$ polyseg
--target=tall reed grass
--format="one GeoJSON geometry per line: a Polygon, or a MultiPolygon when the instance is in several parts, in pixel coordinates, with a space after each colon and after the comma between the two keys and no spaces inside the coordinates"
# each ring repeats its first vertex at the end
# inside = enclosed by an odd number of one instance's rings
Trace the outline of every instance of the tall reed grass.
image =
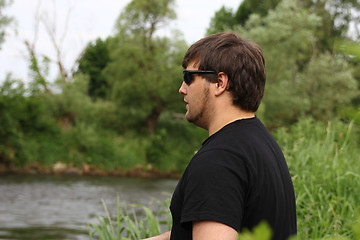
{"type": "Polygon", "coordinates": [[[275,137],[283,149],[293,180],[296,196],[299,239],[317,239],[323,237],[336,237],[341,236],[353,238],[352,227],[359,217],[360,203],[360,140],[359,129],[352,123],[344,123],[340,121],[329,122],[328,124],[317,122],[311,119],[306,119],[298,123],[289,129],[281,129],[275,133],[275,137]]]}
{"type": "Polygon", "coordinates": [[[131,240],[147,238],[158,235],[163,231],[168,231],[171,227],[171,216],[168,208],[171,200],[168,200],[161,202],[155,199],[149,206],[143,206],[135,204],[125,205],[122,209],[120,206],[120,201],[118,197],[117,203],[117,207],[115,216],[110,214],[104,201],[102,199],[103,206],[107,217],[98,217],[99,223],[89,225],[89,234],[91,239],[110,240],[131,240]],[[135,210],[142,210],[139,212],[135,210]]]}

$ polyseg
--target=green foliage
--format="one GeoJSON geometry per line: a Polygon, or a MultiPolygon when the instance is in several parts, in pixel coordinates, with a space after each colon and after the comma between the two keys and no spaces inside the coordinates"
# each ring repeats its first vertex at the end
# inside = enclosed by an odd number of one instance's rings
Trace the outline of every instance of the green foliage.
{"type": "Polygon", "coordinates": [[[266,17],[261,18],[260,15],[252,15],[246,25],[237,29],[242,36],[250,38],[259,44],[263,50],[267,63],[267,79],[271,82],[277,82],[280,76],[292,77],[296,67],[300,68],[311,58],[313,51],[312,44],[315,39],[313,32],[319,24],[320,18],[315,15],[298,8],[295,1],[288,0],[280,3],[275,9],[270,11],[266,17]]]}
{"type": "MultiPolygon", "coordinates": [[[[116,217],[110,214],[104,201],[102,200],[106,215],[106,217],[99,217],[98,219],[99,223],[89,224],[89,234],[91,239],[108,240],[128,240],[141,239],[159,235],[165,227],[169,230],[171,229],[172,219],[169,210],[170,199],[163,202],[156,201],[156,206],[151,208],[139,205],[129,205],[136,208],[129,212],[127,204],[122,207],[120,206],[120,202],[118,197],[116,217]],[[138,216],[136,209],[140,209],[142,210],[138,216]]],[[[268,224],[262,222],[251,231],[246,230],[239,235],[238,240],[264,240],[271,239],[271,229],[268,224]]]]}
{"type": "Polygon", "coordinates": [[[119,109],[121,115],[126,119],[125,115],[133,121],[140,122],[138,128],[145,128],[154,133],[158,119],[163,111],[175,102],[181,103],[181,98],[180,94],[176,94],[181,81],[181,62],[178,51],[174,44],[168,39],[159,39],[153,42],[155,48],[152,50],[144,49],[139,41],[134,38],[126,42],[114,42],[118,46],[114,46],[113,56],[113,60],[105,70],[112,88],[112,94],[111,98],[116,104],[119,109]]]}
{"type": "MultiPolygon", "coordinates": [[[[331,51],[334,49],[334,44],[338,38],[348,38],[349,29],[351,24],[357,24],[360,10],[360,5],[359,1],[353,0],[332,0],[328,1],[300,0],[302,1],[297,0],[296,3],[301,8],[320,17],[320,23],[314,33],[318,41],[314,44],[323,52],[328,50],[331,51]]],[[[226,30],[237,25],[245,26],[253,14],[259,15],[262,18],[266,17],[269,12],[277,7],[279,3],[285,1],[275,0],[245,0],[241,2],[235,14],[228,10],[225,11],[224,7],[217,11],[212,19],[208,30],[208,34],[226,30]]],[[[356,33],[355,39],[359,38],[358,33],[356,33]]],[[[354,31],[350,34],[354,37],[354,31]]]]}
{"type": "Polygon", "coordinates": [[[59,122],[63,128],[70,127],[74,124],[76,120],[87,122],[91,122],[94,120],[89,119],[93,105],[91,98],[87,95],[88,85],[88,76],[81,74],[77,74],[74,78],[67,82],[61,81],[57,82],[58,86],[61,90],[61,94],[55,94],[49,98],[49,105],[53,115],[59,122]]]}
{"type": "Polygon", "coordinates": [[[50,136],[58,137],[60,131],[55,121],[48,110],[48,106],[46,103],[47,95],[34,95],[26,96],[28,92],[21,81],[15,80],[8,76],[4,83],[0,88],[0,123],[1,127],[0,132],[0,162],[20,164],[28,163],[34,161],[41,161],[40,157],[37,153],[47,156],[51,159],[51,154],[47,151],[45,146],[49,146],[47,142],[50,136]]]}
{"type": "Polygon", "coordinates": [[[229,9],[224,6],[215,13],[214,17],[211,18],[210,25],[207,31],[208,35],[219,32],[226,31],[233,28],[237,25],[241,25],[244,26],[249,19],[252,14],[257,14],[262,17],[266,16],[269,11],[277,6],[280,0],[243,0],[234,14],[232,9],[229,9]]]}
{"type": "Polygon", "coordinates": [[[304,0],[298,2],[305,8],[321,17],[321,26],[317,30],[316,35],[319,40],[317,45],[319,49],[323,50],[328,50],[332,51],[334,48],[334,43],[340,38],[346,38],[349,32],[350,24],[352,23],[356,24],[359,15],[360,9],[360,5],[359,1],[355,0],[336,0],[322,1],[304,0]]]}
{"type": "Polygon", "coordinates": [[[121,208],[119,199],[118,197],[116,217],[112,218],[107,208],[105,202],[102,200],[106,214],[106,218],[99,217],[99,224],[91,224],[89,227],[89,234],[91,239],[108,240],[128,240],[141,239],[161,234],[161,226],[167,227],[170,231],[171,223],[171,218],[169,211],[165,211],[168,207],[170,202],[166,201],[162,203],[156,201],[157,207],[156,214],[148,207],[137,205],[131,205],[131,206],[142,210],[142,213],[146,215],[140,219],[134,209],[130,212],[129,212],[127,204],[121,208]]]}
{"type": "Polygon", "coordinates": [[[1,125],[0,134],[0,138],[3,144],[7,141],[3,141],[8,137],[13,136],[16,132],[18,127],[19,121],[13,118],[19,118],[23,115],[23,111],[21,107],[24,98],[23,95],[25,91],[23,83],[19,81],[11,79],[11,76],[7,76],[7,78],[4,82],[0,89],[0,127],[1,125]]]}
{"type": "Polygon", "coordinates": [[[360,188],[360,170],[358,162],[359,151],[360,147],[359,130],[358,126],[352,124],[345,124],[339,121],[328,122],[328,125],[309,119],[304,119],[288,129],[280,129],[275,132],[275,137],[282,148],[292,176],[296,195],[298,227],[298,235],[299,239],[315,239],[327,236],[332,237],[338,236],[351,237],[352,232],[351,230],[352,226],[356,221],[360,208],[360,195],[357,190],[360,188]]]}
{"type": "Polygon", "coordinates": [[[158,37],[155,35],[159,28],[169,20],[174,18],[174,12],[172,8],[173,1],[155,1],[133,0],[120,15],[117,25],[118,34],[110,41],[111,55],[110,53],[111,61],[104,70],[112,90],[111,95],[111,100],[114,101],[119,109],[121,116],[126,116],[137,124],[137,129],[145,129],[152,134],[155,133],[157,122],[161,114],[165,111],[167,107],[175,102],[181,102],[180,95],[175,94],[181,82],[181,67],[182,55],[185,48],[185,44],[183,40],[179,40],[174,36],[174,40],[164,37],[158,37]]]}
{"type": "Polygon", "coordinates": [[[63,134],[63,138],[62,143],[65,147],[68,153],[68,162],[81,166],[82,163],[86,163],[97,166],[106,170],[114,170],[116,169],[127,170],[137,165],[145,165],[145,160],[144,145],[147,141],[137,136],[134,137],[130,135],[119,137],[109,131],[97,128],[93,125],[86,125],[81,122],[63,134]]]}
{"type": "Polygon", "coordinates": [[[344,108],[339,109],[338,114],[346,120],[348,121],[352,121],[358,125],[360,125],[360,107],[348,106],[346,107],[342,107],[344,108]]]}
{"type": "MultiPolygon", "coordinates": [[[[0,104],[0,137],[0,161],[8,163],[26,164],[36,162],[51,164],[57,161],[63,161],[80,165],[85,162],[98,165],[106,169],[129,168],[136,166],[151,166],[160,170],[181,172],[206,136],[206,132],[188,124],[184,119],[178,117],[184,108],[181,95],[177,93],[181,81],[181,62],[187,45],[179,36],[175,35],[171,38],[162,37],[158,30],[175,16],[173,8],[174,1],[154,1],[134,0],[124,9],[116,23],[117,34],[104,41],[100,40],[89,44],[79,64],[79,71],[71,80],[58,82],[52,86],[56,93],[50,93],[47,79],[48,59],[38,60],[29,47],[31,75],[33,79],[27,89],[21,81],[12,80],[10,75],[1,87],[0,104]]],[[[356,42],[339,41],[338,54],[321,53],[313,44],[316,40],[316,31],[321,25],[321,18],[299,7],[296,1],[282,1],[274,10],[275,1],[269,1],[263,6],[267,13],[252,14],[244,26],[234,28],[245,38],[252,38],[262,46],[267,62],[267,82],[265,98],[258,113],[270,129],[295,123],[304,116],[308,115],[323,121],[333,118],[339,113],[345,119],[353,118],[356,123],[358,111],[355,97],[359,96],[355,79],[357,71],[346,60],[355,65],[357,53],[356,42]]],[[[216,17],[224,20],[229,28],[233,23],[231,10],[223,7],[216,17]]],[[[245,0],[243,4],[251,4],[245,0]]]]}
{"type": "MultiPolygon", "coordinates": [[[[108,210],[104,201],[102,200],[106,215],[106,218],[102,217],[98,217],[99,223],[97,224],[91,224],[89,227],[89,234],[91,239],[108,240],[128,240],[141,239],[159,235],[164,227],[167,227],[167,231],[171,229],[171,225],[172,219],[169,210],[168,210],[170,202],[169,200],[162,202],[157,201],[158,209],[153,211],[151,208],[139,205],[130,205],[143,210],[140,214],[145,214],[140,218],[133,209],[130,213],[126,204],[121,210],[119,199],[118,199],[116,216],[112,217],[108,210]]],[[[268,224],[267,225],[264,221],[254,228],[252,232],[246,230],[243,233],[239,234],[238,240],[266,240],[271,239],[271,230],[268,224]]]]}
{"type": "Polygon", "coordinates": [[[246,0],[242,1],[235,15],[235,18],[238,24],[244,25],[252,14],[258,14],[261,16],[266,16],[269,11],[269,10],[273,9],[277,6],[280,1],[280,0],[246,0]]]}
{"type": "Polygon", "coordinates": [[[151,41],[156,30],[158,30],[159,24],[166,24],[167,22],[176,18],[176,14],[174,10],[174,0],[132,0],[126,7],[121,14],[116,22],[115,26],[121,35],[128,35],[132,37],[139,37],[145,43],[152,44],[148,41],[151,41]]]}
{"type": "Polygon", "coordinates": [[[353,69],[344,59],[327,53],[315,54],[313,46],[315,39],[314,31],[320,23],[320,18],[297,7],[296,1],[282,1],[275,9],[270,11],[266,17],[262,18],[258,15],[252,15],[244,27],[238,27],[237,30],[242,36],[251,38],[262,47],[266,61],[267,81],[266,90],[263,102],[265,106],[264,118],[269,128],[292,124],[304,115],[309,115],[319,120],[326,120],[335,116],[336,110],[351,103],[354,98],[358,95],[357,84],[354,78],[353,69]]]}
{"type": "Polygon", "coordinates": [[[252,15],[244,28],[241,27],[236,30],[245,38],[249,37],[259,44],[262,48],[266,61],[267,83],[263,103],[265,107],[264,117],[269,127],[274,127],[288,123],[295,122],[301,115],[308,104],[308,99],[304,98],[300,95],[302,91],[297,88],[296,77],[300,64],[303,65],[311,55],[313,36],[313,32],[318,24],[319,18],[314,15],[298,9],[294,1],[283,1],[274,11],[270,11],[266,17],[262,18],[258,15],[252,15]]]}
{"type": "Polygon", "coordinates": [[[85,50],[84,54],[82,56],[79,61],[78,72],[84,73],[89,75],[88,94],[93,98],[106,98],[107,94],[109,90],[108,82],[102,71],[110,61],[109,45],[108,40],[103,41],[99,38],[93,43],[89,43],[85,50]]]}
{"type": "Polygon", "coordinates": [[[145,133],[141,134],[137,129],[124,129],[123,124],[128,117],[121,115],[113,102],[102,100],[92,101],[87,94],[87,76],[79,74],[72,81],[59,83],[62,89],[61,93],[56,94],[38,93],[34,96],[29,94],[22,82],[14,80],[9,76],[0,89],[0,121],[1,125],[0,132],[0,158],[2,163],[19,165],[21,166],[33,163],[39,163],[49,166],[59,161],[79,166],[85,163],[109,170],[121,169],[126,170],[141,165],[145,170],[149,164],[154,168],[166,171],[181,172],[195,151],[199,148],[200,144],[206,137],[206,132],[188,124],[184,118],[176,119],[172,113],[168,112],[161,117],[158,131],[152,136],[145,133]]]}
{"type": "Polygon", "coordinates": [[[4,14],[3,12],[4,8],[5,8],[13,2],[10,0],[9,1],[5,0],[0,0],[0,51],[1,49],[1,44],[3,43],[5,36],[6,32],[5,29],[10,23],[13,19],[12,18],[5,15],[4,14]]]}
{"type": "Polygon", "coordinates": [[[352,229],[354,234],[354,239],[355,239],[359,240],[360,238],[360,219],[358,219],[357,223],[353,225],[352,229]]]}
{"type": "Polygon", "coordinates": [[[262,47],[266,61],[267,83],[263,103],[265,111],[263,115],[268,127],[272,129],[280,126],[292,124],[299,120],[302,116],[309,115],[319,120],[326,120],[335,116],[338,110],[350,104],[359,105],[359,63],[357,59],[359,42],[355,39],[351,40],[346,36],[350,22],[354,22],[359,10],[359,3],[353,0],[329,1],[301,1],[291,0],[249,1],[245,0],[240,5],[235,15],[224,7],[217,12],[211,22],[208,32],[213,32],[231,29],[238,32],[242,37],[252,39],[262,47]]]}
{"type": "Polygon", "coordinates": [[[17,150],[14,159],[12,159],[12,163],[14,163],[17,165],[22,166],[33,163],[38,163],[42,164],[46,166],[50,166],[54,163],[59,161],[63,161],[67,158],[66,149],[62,145],[60,132],[53,134],[48,134],[44,133],[33,136],[29,136],[19,133],[13,143],[12,147],[17,150]]]}
{"type": "Polygon", "coordinates": [[[251,232],[247,230],[246,230],[238,235],[238,240],[270,240],[272,235],[272,231],[270,226],[265,222],[262,222],[256,226],[251,232]]]}
{"type": "Polygon", "coordinates": [[[208,133],[204,130],[191,125],[184,119],[173,119],[170,114],[166,114],[160,119],[159,128],[155,135],[154,135],[149,138],[150,142],[146,149],[147,162],[152,164],[157,168],[161,170],[168,170],[176,172],[183,172],[189,161],[197,150],[201,147],[201,142],[207,139],[208,133]]]}
{"type": "Polygon", "coordinates": [[[346,62],[339,58],[336,58],[328,54],[325,54],[320,56],[315,60],[310,61],[307,67],[299,77],[298,83],[299,89],[304,96],[303,98],[308,100],[309,104],[309,108],[305,113],[306,115],[310,115],[320,120],[326,120],[334,118],[338,109],[343,106],[348,106],[355,97],[359,95],[359,92],[357,83],[353,76],[353,70],[346,62]]]}
{"type": "Polygon", "coordinates": [[[37,94],[41,94],[43,90],[49,91],[48,87],[48,83],[46,79],[48,77],[49,73],[49,68],[50,60],[47,56],[43,56],[41,62],[39,60],[36,56],[32,46],[27,42],[26,43],[29,54],[29,63],[30,61],[29,67],[30,73],[32,77],[32,81],[30,83],[30,89],[33,95],[37,94]]]}
{"type": "Polygon", "coordinates": [[[229,29],[230,29],[237,24],[237,22],[234,16],[232,9],[226,8],[224,5],[221,9],[216,12],[214,17],[211,18],[210,25],[208,29],[207,30],[207,35],[228,30],[229,29]]]}
{"type": "Polygon", "coordinates": [[[340,39],[342,40],[339,40],[335,41],[335,45],[334,48],[340,53],[344,54],[350,61],[354,61],[355,62],[360,63],[360,47],[359,43],[351,40],[340,39]]]}

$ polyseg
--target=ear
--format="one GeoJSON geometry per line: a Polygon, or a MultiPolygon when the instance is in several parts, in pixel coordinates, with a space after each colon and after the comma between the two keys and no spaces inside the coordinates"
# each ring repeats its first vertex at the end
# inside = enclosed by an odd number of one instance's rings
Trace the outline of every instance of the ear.
{"type": "Polygon", "coordinates": [[[223,72],[219,72],[218,75],[218,83],[217,81],[216,86],[215,95],[218,96],[219,96],[227,90],[229,82],[228,77],[228,75],[223,72]]]}

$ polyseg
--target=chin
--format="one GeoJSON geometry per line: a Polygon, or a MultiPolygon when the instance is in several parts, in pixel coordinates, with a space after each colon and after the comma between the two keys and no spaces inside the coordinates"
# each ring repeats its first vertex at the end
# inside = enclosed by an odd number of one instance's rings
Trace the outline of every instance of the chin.
{"type": "Polygon", "coordinates": [[[191,123],[193,122],[193,119],[190,117],[186,115],[185,116],[186,120],[191,123]]]}
{"type": "Polygon", "coordinates": [[[191,123],[194,123],[194,119],[192,118],[188,112],[185,114],[185,116],[186,120],[191,123]]]}

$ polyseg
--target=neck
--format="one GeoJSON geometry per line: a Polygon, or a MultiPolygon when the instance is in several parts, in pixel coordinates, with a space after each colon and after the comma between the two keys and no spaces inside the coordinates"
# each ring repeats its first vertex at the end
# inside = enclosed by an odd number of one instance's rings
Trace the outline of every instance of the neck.
{"type": "Polygon", "coordinates": [[[251,112],[244,111],[234,106],[233,106],[229,108],[223,108],[220,110],[222,111],[215,114],[208,129],[209,133],[209,137],[215,133],[225,126],[233,122],[238,120],[251,118],[255,117],[255,113],[251,112]]]}

